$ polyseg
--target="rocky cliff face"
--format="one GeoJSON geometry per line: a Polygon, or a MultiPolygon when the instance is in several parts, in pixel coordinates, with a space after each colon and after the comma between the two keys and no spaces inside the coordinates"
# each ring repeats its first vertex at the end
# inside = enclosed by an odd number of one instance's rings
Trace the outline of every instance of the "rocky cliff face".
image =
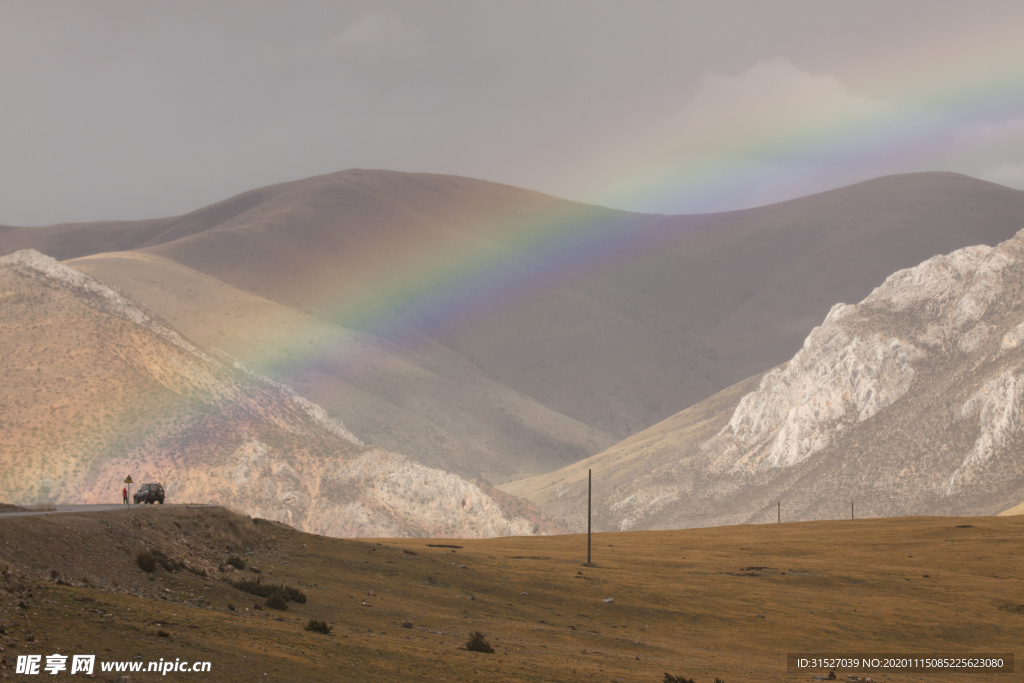
{"type": "MultiPolygon", "coordinates": [[[[751,392],[677,436],[639,437],[592,459],[596,479],[603,476],[610,488],[600,513],[605,528],[651,528],[775,520],[780,501],[785,519],[818,519],[850,515],[851,500],[861,516],[968,513],[995,514],[1018,503],[1024,494],[1024,286],[1024,231],[996,247],[975,246],[931,259],[890,276],[858,305],[835,304],[821,325],[811,332],[800,351],[784,366],[768,371],[751,392]]],[[[562,497],[580,496],[579,477],[565,476],[550,481],[562,497]]],[[[516,491],[561,512],[541,495],[521,487],[516,491]]]]}
{"type": "Polygon", "coordinates": [[[94,279],[37,252],[24,249],[0,260],[0,501],[28,503],[118,502],[123,479],[163,482],[171,502],[215,502],[258,516],[283,521],[307,531],[340,536],[391,536],[428,535],[475,537],[557,532],[562,528],[531,506],[447,472],[412,463],[401,455],[365,445],[340,422],[289,388],[256,375],[226,355],[202,351],[142,306],[94,279]]]}
{"type": "Polygon", "coordinates": [[[713,468],[739,472],[789,468],[830,449],[842,435],[898,403],[909,392],[937,392],[950,397],[959,395],[965,383],[978,389],[953,414],[954,423],[975,422],[979,432],[973,446],[946,480],[943,490],[950,493],[970,478],[967,474],[1003,452],[1021,430],[1018,384],[1024,357],[1013,351],[1019,347],[1022,302],[1014,296],[1024,281],[1024,233],[996,247],[975,246],[930,259],[918,266],[895,273],[858,305],[837,304],[784,369],[775,369],[764,376],[758,389],[743,398],[725,428],[701,446],[714,459],[713,468]]]}

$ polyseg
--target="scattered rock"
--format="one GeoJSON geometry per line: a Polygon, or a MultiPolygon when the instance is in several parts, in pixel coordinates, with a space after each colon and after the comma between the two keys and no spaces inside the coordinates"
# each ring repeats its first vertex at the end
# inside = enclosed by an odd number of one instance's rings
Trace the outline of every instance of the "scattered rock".
{"type": "Polygon", "coordinates": [[[402,629],[403,628],[411,629],[413,628],[413,624],[411,621],[407,620],[401,624],[402,629]]]}
{"type": "Polygon", "coordinates": [[[170,637],[170,633],[162,630],[159,630],[157,634],[159,637],[168,638],[170,637]]]}
{"type": "Polygon", "coordinates": [[[606,598],[601,601],[604,603],[611,603],[614,601],[613,598],[606,598]]]}

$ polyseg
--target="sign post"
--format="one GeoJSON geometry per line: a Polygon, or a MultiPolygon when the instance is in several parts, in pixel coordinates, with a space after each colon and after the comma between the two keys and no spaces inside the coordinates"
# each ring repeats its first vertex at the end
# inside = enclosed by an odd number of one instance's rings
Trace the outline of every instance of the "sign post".
{"type": "Polygon", "coordinates": [[[128,486],[128,504],[130,507],[131,495],[131,486],[133,482],[131,475],[128,475],[124,481],[128,486]]]}

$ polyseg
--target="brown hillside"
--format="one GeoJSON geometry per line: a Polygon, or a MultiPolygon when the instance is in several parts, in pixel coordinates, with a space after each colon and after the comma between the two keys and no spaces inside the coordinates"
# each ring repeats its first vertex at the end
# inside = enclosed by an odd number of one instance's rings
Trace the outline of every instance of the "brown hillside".
{"type": "MultiPolygon", "coordinates": [[[[512,538],[474,541],[426,539],[364,543],[300,534],[286,527],[211,510],[164,509],[0,519],[0,571],[0,614],[7,667],[18,653],[96,654],[98,662],[136,659],[210,661],[210,678],[220,681],[366,680],[547,681],[607,680],[662,682],[665,672],[703,682],[806,681],[827,671],[787,673],[787,652],[894,654],[1014,653],[1024,635],[1020,541],[1024,517],[968,518],[916,518],[746,526],[679,531],[596,534],[593,568],[584,567],[585,537],[512,538]],[[287,584],[305,593],[306,603],[289,603],[284,613],[263,607],[264,599],[235,589],[228,583],[244,577],[287,584]],[[155,548],[207,575],[202,577],[185,570],[144,573],[133,562],[138,550],[155,548]],[[496,651],[488,655],[461,650],[471,631],[481,631],[496,651]],[[311,618],[332,626],[329,636],[302,630],[311,618]],[[248,568],[216,570],[231,555],[241,556],[248,568]]],[[[878,680],[963,681],[964,673],[885,672],[856,673],[878,680]]],[[[131,680],[155,680],[153,674],[137,674],[131,680]]],[[[987,680],[994,675],[970,673],[970,679],[987,680]]]]}

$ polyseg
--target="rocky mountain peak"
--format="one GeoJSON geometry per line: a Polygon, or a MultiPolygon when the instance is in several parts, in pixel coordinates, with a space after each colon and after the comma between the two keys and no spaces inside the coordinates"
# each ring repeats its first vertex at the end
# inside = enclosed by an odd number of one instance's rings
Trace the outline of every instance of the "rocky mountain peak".
{"type": "MultiPolygon", "coordinates": [[[[700,447],[712,458],[712,470],[740,473],[792,467],[829,448],[844,431],[875,416],[899,401],[915,387],[920,368],[968,377],[988,360],[999,359],[1020,348],[1024,333],[1019,292],[1024,279],[1024,231],[996,247],[974,246],[929,259],[915,267],[896,272],[857,305],[835,304],[821,326],[815,328],[789,363],[766,374],[757,390],[743,397],[726,426],[700,447]]],[[[948,491],[965,479],[965,472],[988,460],[1021,430],[1021,365],[1016,358],[963,403],[956,416],[964,421],[977,415],[980,431],[972,450],[945,482],[948,491]]]]}

